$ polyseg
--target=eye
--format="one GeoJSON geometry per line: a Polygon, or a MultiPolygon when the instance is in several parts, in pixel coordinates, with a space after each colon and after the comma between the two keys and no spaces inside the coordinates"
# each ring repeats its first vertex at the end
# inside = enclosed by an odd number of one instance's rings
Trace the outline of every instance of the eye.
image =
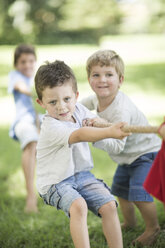
{"type": "Polygon", "coordinates": [[[69,97],[65,97],[64,100],[65,102],[69,102],[71,98],[69,97]]]}
{"type": "Polygon", "coordinates": [[[91,76],[95,77],[99,77],[99,75],[100,74],[96,73],[91,76]]]}
{"type": "Polygon", "coordinates": [[[109,77],[113,76],[113,74],[111,73],[107,73],[106,76],[109,77]]]}
{"type": "Polygon", "coordinates": [[[52,105],[56,105],[56,101],[54,100],[49,103],[52,105]]]}

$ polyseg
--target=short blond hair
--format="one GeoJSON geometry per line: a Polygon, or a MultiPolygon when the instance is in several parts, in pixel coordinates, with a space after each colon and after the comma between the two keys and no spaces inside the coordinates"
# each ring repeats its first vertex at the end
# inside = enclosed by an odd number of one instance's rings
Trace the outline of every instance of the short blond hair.
{"type": "Polygon", "coordinates": [[[86,69],[88,77],[89,79],[92,68],[92,67],[98,65],[102,67],[103,66],[111,66],[115,67],[116,71],[119,76],[120,79],[122,75],[123,77],[124,75],[124,63],[122,59],[115,51],[111,50],[99,50],[91,55],[88,59],[86,65],[86,69]]]}

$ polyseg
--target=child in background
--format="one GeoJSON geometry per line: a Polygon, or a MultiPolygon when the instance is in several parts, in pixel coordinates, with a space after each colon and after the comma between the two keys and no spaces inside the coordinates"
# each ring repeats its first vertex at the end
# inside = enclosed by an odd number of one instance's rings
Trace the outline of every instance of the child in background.
{"type": "MultiPolygon", "coordinates": [[[[155,241],[160,229],[158,222],[155,203],[153,202],[153,198],[144,190],[143,183],[146,177],[159,148],[160,150],[161,140],[156,134],[132,134],[132,135],[122,140],[109,139],[106,144],[101,141],[96,143],[95,146],[108,152],[110,156],[118,165],[113,179],[112,188],[112,193],[118,197],[121,209],[124,219],[124,223],[122,224],[122,228],[135,227],[136,223],[135,211],[134,206],[136,206],[139,210],[145,223],[145,232],[137,238],[133,243],[139,242],[143,245],[150,245],[155,241]]],[[[120,56],[115,52],[111,50],[100,50],[91,55],[88,59],[86,67],[88,79],[90,85],[95,94],[86,98],[81,101],[88,109],[93,110],[95,109],[99,117],[106,119],[108,122],[115,123],[121,121],[127,122],[130,125],[149,125],[145,116],[123,92],[119,91],[124,79],[124,64],[120,56]]],[[[92,120],[87,122],[92,126],[92,120]]]]}
{"type": "Polygon", "coordinates": [[[123,248],[121,230],[116,207],[116,202],[108,187],[101,180],[97,179],[90,171],[93,167],[93,162],[88,144],[88,142],[95,142],[101,139],[108,138],[123,138],[129,134],[121,131],[122,123],[115,124],[111,127],[102,129],[90,127],[82,127],[83,120],[87,118],[92,118],[96,116],[80,104],[76,103],[78,98],[77,83],[74,75],[71,69],[62,60],[40,66],[35,77],[35,86],[38,97],[37,101],[47,112],[43,120],[37,146],[37,188],[40,196],[44,199],[45,203],[62,210],[70,217],[70,230],[73,242],[76,248],[90,248],[87,221],[87,211],[88,207],[94,213],[102,218],[103,231],[109,247],[114,248],[123,248]]]}
{"type": "Polygon", "coordinates": [[[14,121],[10,129],[10,137],[20,142],[22,151],[22,165],[26,182],[27,196],[25,210],[25,212],[37,212],[37,200],[34,186],[35,166],[35,161],[36,145],[38,138],[38,129],[36,125],[37,116],[32,103],[32,98],[31,87],[33,82],[33,78],[36,62],[36,55],[34,47],[30,45],[22,44],[17,46],[14,53],[14,64],[15,70],[9,73],[9,83],[8,92],[13,94],[16,108],[16,116],[14,121]]]}

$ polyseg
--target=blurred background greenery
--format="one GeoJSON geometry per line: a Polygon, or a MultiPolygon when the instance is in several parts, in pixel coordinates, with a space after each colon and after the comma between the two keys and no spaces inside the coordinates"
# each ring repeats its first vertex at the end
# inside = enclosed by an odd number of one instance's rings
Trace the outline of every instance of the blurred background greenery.
{"type": "Polygon", "coordinates": [[[50,44],[87,43],[98,44],[102,36],[105,35],[149,33],[161,33],[165,32],[165,0],[149,1],[151,0],[105,0],[103,1],[97,0],[36,0],[0,0],[0,44],[16,44],[22,42],[28,42],[36,44],[50,44]]]}

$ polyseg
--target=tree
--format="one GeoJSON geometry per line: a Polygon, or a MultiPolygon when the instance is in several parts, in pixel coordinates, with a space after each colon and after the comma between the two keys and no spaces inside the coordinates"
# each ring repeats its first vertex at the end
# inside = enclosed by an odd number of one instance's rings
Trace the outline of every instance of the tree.
{"type": "Polygon", "coordinates": [[[49,0],[1,0],[0,5],[1,12],[0,27],[0,44],[14,44],[20,42],[28,42],[42,44],[77,42],[97,42],[101,35],[118,33],[118,25],[122,19],[122,14],[116,0],[106,0],[102,1],[98,0],[49,0]]]}

